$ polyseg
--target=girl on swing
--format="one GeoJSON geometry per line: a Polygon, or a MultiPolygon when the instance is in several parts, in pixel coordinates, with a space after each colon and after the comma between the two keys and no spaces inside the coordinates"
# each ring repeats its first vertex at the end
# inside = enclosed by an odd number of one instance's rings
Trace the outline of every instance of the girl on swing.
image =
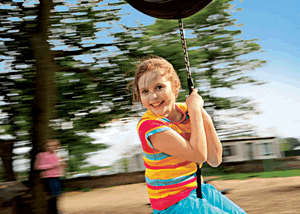
{"type": "Polygon", "coordinates": [[[227,214],[238,214],[246,212],[213,187],[212,185],[203,183],[203,179],[201,176],[201,189],[202,199],[197,197],[196,191],[197,187],[197,178],[196,174],[197,168],[196,163],[200,164],[200,168],[205,161],[213,167],[219,166],[222,160],[222,146],[219,140],[211,118],[203,107],[203,101],[196,88],[187,98],[185,103],[175,103],[180,89],[180,81],[176,72],[171,64],[163,58],[153,56],[143,61],[139,66],[135,74],[135,79],[128,85],[132,85],[133,102],[140,101],[148,110],[142,117],[138,123],[137,130],[141,141],[144,154],[144,162],[146,169],[145,175],[149,197],[154,214],[173,214],[177,213],[188,214],[210,213],[227,214]]]}

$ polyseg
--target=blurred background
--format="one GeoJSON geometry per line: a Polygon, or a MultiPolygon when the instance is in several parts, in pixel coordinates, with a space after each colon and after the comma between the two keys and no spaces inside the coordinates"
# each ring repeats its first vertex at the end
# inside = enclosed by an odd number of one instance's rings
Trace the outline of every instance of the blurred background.
{"type": "MultiPolygon", "coordinates": [[[[62,145],[59,155],[68,161],[66,178],[90,175],[99,175],[144,170],[142,159],[142,152],[136,130],[138,119],[146,111],[138,103],[132,105],[130,92],[125,87],[132,80],[136,64],[140,58],[151,54],[163,57],[173,64],[182,81],[182,88],[178,101],[184,103],[187,93],[185,65],[177,21],[155,19],[138,12],[124,1],[116,0],[103,1],[99,0],[51,0],[45,1],[7,0],[0,4],[0,93],[0,181],[29,180],[34,156],[42,150],[46,139],[56,138],[60,140],[62,145]]],[[[300,116],[297,112],[300,107],[300,68],[300,23],[300,4],[297,0],[277,1],[248,1],[216,0],[202,11],[183,20],[186,36],[192,75],[201,95],[205,102],[205,107],[213,119],[224,149],[224,163],[229,162],[281,158],[287,156],[300,156],[299,128],[300,116]]]]}

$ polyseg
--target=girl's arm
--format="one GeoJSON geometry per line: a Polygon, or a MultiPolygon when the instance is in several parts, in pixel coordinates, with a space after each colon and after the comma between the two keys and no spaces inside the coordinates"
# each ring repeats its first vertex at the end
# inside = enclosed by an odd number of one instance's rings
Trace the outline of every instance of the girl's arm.
{"type": "Polygon", "coordinates": [[[189,142],[191,146],[193,149],[194,150],[200,153],[200,157],[204,160],[204,163],[207,159],[207,139],[206,139],[204,123],[202,114],[201,110],[195,111],[189,111],[190,120],[191,126],[191,137],[189,142]]]}
{"type": "Polygon", "coordinates": [[[214,126],[213,122],[211,118],[206,111],[202,108],[203,121],[204,125],[206,138],[207,142],[207,162],[210,166],[215,167],[217,167],[221,164],[222,160],[222,146],[215,129],[214,126]]]}
{"type": "Polygon", "coordinates": [[[155,149],[175,157],[189,161],[200,163],[206,162],[207,156],[207,147],[206,138],[202,116],[201,110],[203,107],[203,101],[201,97],[197,93],[197,89],[195,89],[187,99],[187,103],[191,124],[191,135],[190,142],[183,138],[180,134],[173,130],[169,130],[152,135],[149,138],[152,144],[155,149]]]}
{"type": "Polygon", "coordinates": [[[46,164],[44,163],[45,158],[43,153],[39,153],[36,158],[35,167],[36,170],[46,170],[54,168],[59,166],[60,163],[58,162],[46,164]]]}

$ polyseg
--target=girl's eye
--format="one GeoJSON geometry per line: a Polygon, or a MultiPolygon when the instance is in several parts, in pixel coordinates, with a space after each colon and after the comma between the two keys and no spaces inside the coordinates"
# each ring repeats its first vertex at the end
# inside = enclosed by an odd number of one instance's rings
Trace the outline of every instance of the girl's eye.
{"type": "Polygon", "coordinates": [[[147,90],[143,90],[142,93],[143,94],[147,93],[148,91],[147,90]]]}
{"type": "Polygon", "coordinates": [[[160,85],[156,87],[159,91],[160,90],[164,88],[164,87],[160,85]]]}

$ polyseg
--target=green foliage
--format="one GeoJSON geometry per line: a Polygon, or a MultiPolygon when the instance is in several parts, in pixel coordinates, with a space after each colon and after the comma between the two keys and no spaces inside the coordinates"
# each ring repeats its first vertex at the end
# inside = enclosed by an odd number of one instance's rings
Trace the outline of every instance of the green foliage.
{"type": "Polygon", "coordinates": [[[295,138],[286,138],[284,139],[286,143],[290,146],[290,149],[294,149],[295,147],[300,146],[300,142],[299,139],[295,138]]]}
{"type": "Polygon", "coordinates": [[[96,170],[108,168],[108,166],[103,167],[99,166],[90,166],[82,168],[84,169],[84,172],[91,173],[92,171],[96,171],[96,170]]]}
{"type": "Polygon", "coordinates": [[[235,173],[224,175],[221,176],[216,179],[220,180],[243,180],[255,177],[262,178],[268,178],[283,177],[287,177],[300,176],[300,170],[298,169],[294,169],[292,170],[274,171],[265,172],[249,173],[235,173]]]}
{"type": "Polygon", "coordinates": [[[285,138],[282,138],[278,140],[280,144],[279,143],[280,147],[280,150],[283,151],[287,151],[291,150],[291,146],[290,146],[289,142],[287,142],[285,138]]]}
{"type": "Polygon", "coordinates": [[[20,181],[28,180],[28,172],[26,171],[19,171],[14,173],[16,174],[16,179],[20,181]]]}
{"type": "Polygon", "coordinates": [[[63,192],[69,192],[81,190],[78,188],[67,188],[67,187],[63,189],[63,192]]]}
{"type": "Polygon", "coordinates": [[[129,171],[129,163],[128,159],[124,157],[124,158],[121,159],[122,168],[127,174],[129,171]]]}
{"type": "Polygon", "coordinates": [[[80,190],[83,192],[88,192],[93,190],[93,188],[84,188],[80,190]]]}
{"type": "Polygon", "coordinates": [[[234,172],[235,166],[226,166],[226,172],[223,168],[223,167],[222,163],[219,167],[215,168],[214,168],[210,166],[206,163],[204,163],[202,168],[202,172],[205,177],[213,176],[217,176],[219,177],[215,179],[229,180],[238,179],[247,179],[255,177],[267,178],[278,177],[286,177],[299,176],[300,170],[296,169],[289,169],[284,160],[278,159],[265,159],[267,160],[263,160],[264,171],[262,172],[254,172],[240,173],[236,173],[234,172]],[[233,171],[229,174],[228,171],[233,171]]]}

